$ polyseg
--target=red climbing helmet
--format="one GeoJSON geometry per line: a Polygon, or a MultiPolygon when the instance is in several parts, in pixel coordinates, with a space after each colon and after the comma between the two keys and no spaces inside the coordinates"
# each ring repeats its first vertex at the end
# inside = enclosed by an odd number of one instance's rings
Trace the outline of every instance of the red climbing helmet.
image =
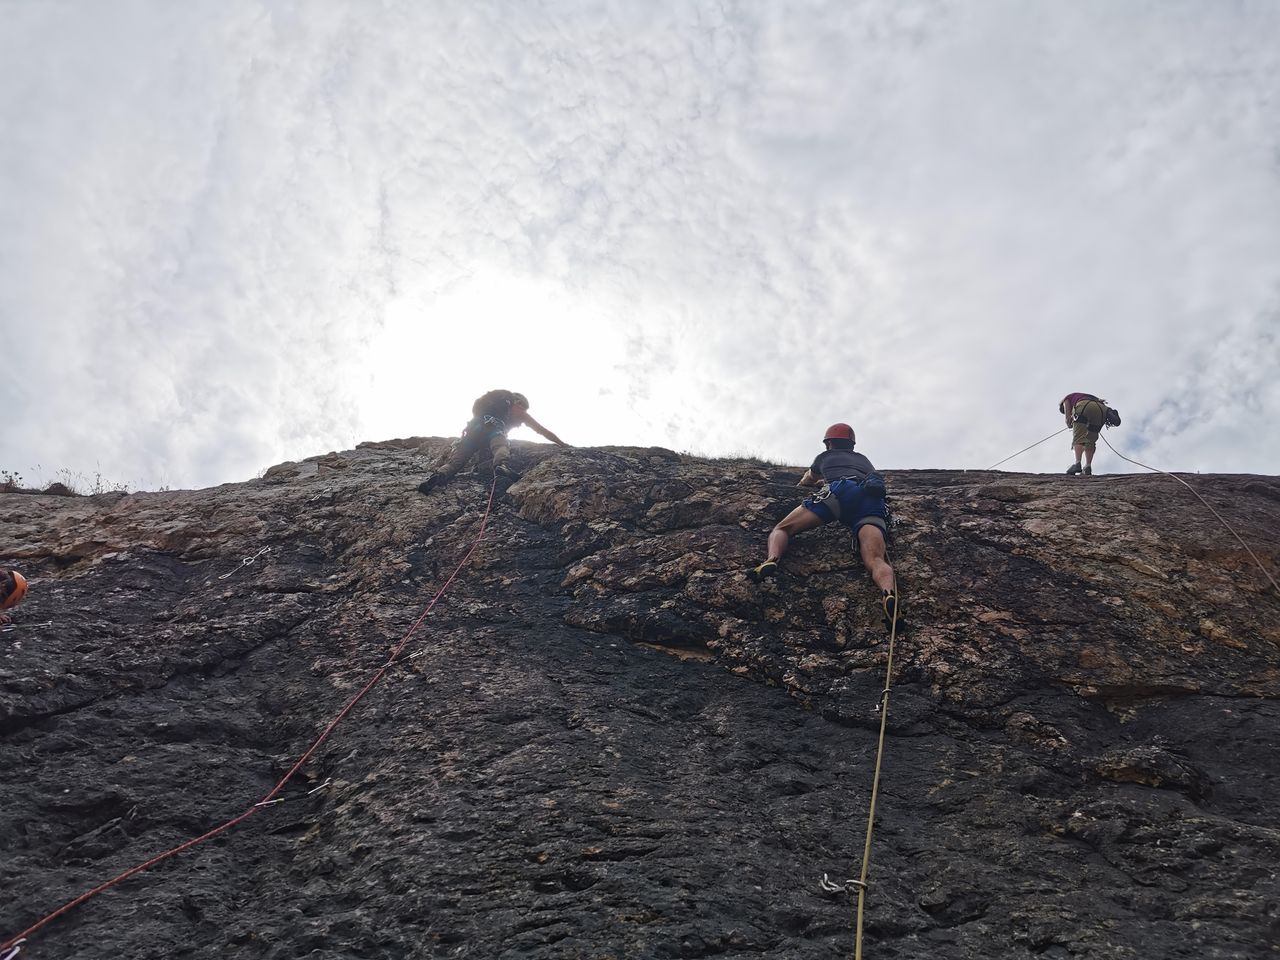
{"type": "Polygon", "coordinates": [[[836,439],[840,439],[847,440],[851,442],[855,442],[855,433],[853,427],[846,423],[835,423],[828,427],[823,438],[824,442],[836,439]]]}
{"type": "Polygon", "coordinates": [[[13,586],[9,593],[0,603],[0,609],[9,609],[21,601],[27,590],[27,580],[15,570],[10,570],[7,577],[0,577],[0,581],[12,577],[13,586]]]}

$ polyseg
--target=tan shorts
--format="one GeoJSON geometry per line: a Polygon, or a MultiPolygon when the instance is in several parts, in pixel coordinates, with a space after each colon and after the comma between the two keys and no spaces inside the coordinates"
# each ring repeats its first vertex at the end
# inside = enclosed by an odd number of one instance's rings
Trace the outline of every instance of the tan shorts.
{"type": "Polygon", "coordinates": [[[1073,417],[1075,421],[1072,436],[1072,446],[1081,445],[1090,449],[1095,448],[1098,437],[1103,424],[1105,409],[1102,403],[1096,400],[1081,400],[1073,407],[1073,417]]]}

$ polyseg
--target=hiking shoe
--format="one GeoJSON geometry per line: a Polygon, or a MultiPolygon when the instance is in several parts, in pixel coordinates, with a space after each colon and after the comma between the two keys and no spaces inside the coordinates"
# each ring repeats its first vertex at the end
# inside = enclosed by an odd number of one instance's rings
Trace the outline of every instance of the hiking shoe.
{"type": "Polygon", "coordinates": [[[767,579],[772,579],[776,577],[778,572],[778,561],[769,559],[747,572],[749,578],[756,582],[762,582],[767,579]]]}
{"type": "Polygon", "coordinates": [[[514,470],[506,464],[498,464],[493,467],[493,474],[498,477],[512,481],[521,479],[522,474],[514,470]]]}
{"type": "Polygon", "coordinates": [[[1082,472],[1083,476],[1091,476],[1092,474],[1091,466],[1084,466],[1082,472]]]}
{"type": "Polygon", "coordinates": [[[424,495],[430,494],[435,487],[440,483],[441,478],[437,475],[433,474],[417,486],[417,491],[424,495]]]}
{"type": "Polygon", "coordinates": [[[1069,475],[1074,475],[1082,473],[1082,468],[1080,463],[1074,463],[1067,469],[1066,474],[1069,475]]]}

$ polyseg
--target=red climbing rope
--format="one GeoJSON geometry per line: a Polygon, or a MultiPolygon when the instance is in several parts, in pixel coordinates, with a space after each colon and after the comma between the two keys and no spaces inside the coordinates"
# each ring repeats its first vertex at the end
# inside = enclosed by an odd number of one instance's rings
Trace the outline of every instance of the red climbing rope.
{"type": "Polygon", "coordinates": [[[389,658],[345,705],[275,786],[259,801],[238,815],[205,833],[134,866],[66,903],[16,935],[0,943],[0,951],[10,950],[55,919],[123,881],[161,862],[229,830],[252,816],[272,801],[359,702],[383,677],[396,662],[409,641],[481,543],[492,507],[496,485],[496,478],[491,487],[476,539],[449,576],[393,650],[389,658]]]}

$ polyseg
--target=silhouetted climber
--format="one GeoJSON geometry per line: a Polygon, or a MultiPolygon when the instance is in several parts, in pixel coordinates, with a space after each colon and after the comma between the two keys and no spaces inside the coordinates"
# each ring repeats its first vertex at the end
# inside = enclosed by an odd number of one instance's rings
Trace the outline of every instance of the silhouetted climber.
{"type": "Polygon", "coordinates": [[[1059,412],[1065,415],[1066,425],[1073,427],[1072,444],[1075,461],[1066,471],[1067,475],[1082,474],[1089,477],[1092,473],[1091,467],[1100,430],[1108,421],[1106,401],[1087,393],[1075,392],[1067,395],[1059,404],[1059,412]],[[1081,463],[1082,455],[1086,458],[1083,467],[1081,463]]]}
{"type": "Polygon", "coordinates": [[[511,480],[518,479],[520,475],[506,464],[510,456],[507,431],[519,426],[527,426],[550,441],[562,446],[568,446],[560,438],[533,419],[528,413],[529,401],[523,394],[505,390],[491,390],[473,402],[473,416],[464,429],[461,437],[453,446],[449,454],[438,463],[429,477],[416,488],[424,494],[445,483],[458,473],[473,456],[488,454],[492,459],[492,467],[494,475],[511,480]]]}
{"type": "Polygon", "coordinates": [[[768,539],[768,559],[748,573],[751,579],[759,581],[776,576],[780,560],[787,550],[791,535],[837,520],[852,530],[865,566],[883,593],[882,603],[887,622],[892,621],[896,601],[894,573],[886,558],[887,513],[884,482],[867,457],[854,451],[855,435],[853,428],[844,422],[829,426],[824,437],[825,450],[817,456],[799,482],[800,486],[822,486],[818,495],[806,499],[773,528],[768,539]]]}
{"type": "MultiPolygon", "coordinates": [[[[9,569],[0,569],[0,611],[11,609],[23,599],[27,590],[27,580],[15,570],[9,569]]],[[[6,625],[11,622],[11,618],[8,614],[0,613],[0,625],[6,625]]]]}

